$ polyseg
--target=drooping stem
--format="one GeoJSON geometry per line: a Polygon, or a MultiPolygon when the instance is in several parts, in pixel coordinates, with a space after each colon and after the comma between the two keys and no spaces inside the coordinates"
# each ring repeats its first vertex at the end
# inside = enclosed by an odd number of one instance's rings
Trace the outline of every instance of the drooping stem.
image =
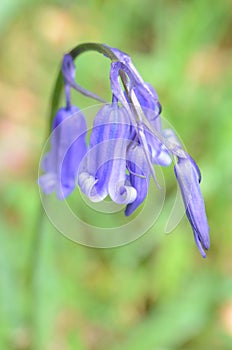
{"type": "Polygon", "coordinates": [[[112,61],[118,61],[118,59],[117,57],[111,49],[103,44],[97,43],[85,43],[77,46],[68,53],[72,56],[73,60],[74,59],[82,53],[86,52],[87,51],[95,51],[100,53],[104,55],[112,61]]]}
{"type": "MultiPolygon", "coordinates": [[[[102,44],[98,43],[85,43],[79,45],[72,49],[69,53],[74,60],[81,54],[88,51],[95,51],[102,54],[108,58],[112,61],[118,61],[117,57],[110,48],[102,44]]],[[[58,108],[60,102],[61,96],[64,86],[63,77],[62,72],[60,67],[55,84],[52,95],[51,102],[51,108],[49,118],[49,131],[50,133],[53,118],[58,108]]],[[[101,102],[105,102],[103,99],[91,92],[83,88],[77,84],[75,84],[74,88],[84,95],[88,97],[92,98],[101,102]]]]}

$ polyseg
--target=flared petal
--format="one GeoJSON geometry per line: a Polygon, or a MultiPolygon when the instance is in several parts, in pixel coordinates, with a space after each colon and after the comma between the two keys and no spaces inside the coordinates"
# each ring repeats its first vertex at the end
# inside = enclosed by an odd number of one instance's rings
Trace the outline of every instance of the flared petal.
{"type": "Polygon", "coordinates": [[[110,196],[113,201],[119,204],[127,204],[133,202],[137,196],[137,192],[135,188],[126,184],[127,177],[126,176],[126,168],[127,164],[126,157],[126,153],[128,145],[128,140],[120,139],[115,139],[115,147],[114,158],[111,162],[111,171],[109,179],[108,187],[108,191],[110,196]]]}
{"type": "Polygon", "coordinates": [[[99,202],[103,200],[107,195],[107,193],[100,195],[97,191],[96,185],[98,181],[97,179],[88,173],[86,172],[82,172],[79,174],[78,181],[79,185],[83,193],[93,202],[99,202]]]}
{"type": "Polygon", "coordinates": [[[109,194],[111,198],[115,203],[120,204],[126,204],[134,202],[137,196],[137,192],[135,188],[126,182],[125,163],[120,160],[115,160],[113,163],[114,168],[111,174],[111,175],[108,187],[109,194]]]}
{"type": "MultiPolygon", "coordinates": [[[[194,234],[195,239],[198,247],[199,248],[199,243],[204,249],[208,250],[210,246],[209,232],[209,228],[206,214],[204,201],[200,190],[199,181],[199,171],[194,162],[190,157],[188,158],[179,158],[177,163],[174,168],[176,177],[178,181],[181,191],[183,199],[185,204],[187,216],[191,224],[194,234]]],[[[199,249],[202,255],[203,256],[201,248],[199,249]]]]}

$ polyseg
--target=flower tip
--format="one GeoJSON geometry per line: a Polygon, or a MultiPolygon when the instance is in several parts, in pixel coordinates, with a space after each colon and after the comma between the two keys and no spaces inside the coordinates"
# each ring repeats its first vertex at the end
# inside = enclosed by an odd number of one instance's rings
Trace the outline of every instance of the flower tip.
{"type": "Polygon", "coordinates": [[[208,251],[210,247],[210,242],[209,238],[202,243],[202,244],[204,248],[204,249],[208,251]]]}
{"type": "Polygon", "coordinates": [[[204,252],[202,255],[201,253],[202,257],[202,258],[206,259],[207,257],[206,253],[204,252]]]}
{"type": "Polygon", "coordinates": [[[125,211],[124,212],[125,216],[129,217],[135,210],[135,209],[137,209],[132,206],[130,205],[132,204],[128,204],[126,207],[125,211]]]}
{"type": "Polygon", "coordinates": [[[203,239],[199,237],[199,236],[194,230],[194,238],[198,249],[202,257],[205,258],[207,257],[205,250],[207,250],[208,251],[210,247],[210,243],[209,236],[203,239]]]}
{"type": "Polygon", "coordinates": [[[199,239],[202,245],[205,250],[209,250],[210,246],[210,242],[209,229],[210,231],[208,224],[207,227],[204,233],[204,230],[201,231],[201,236],[200,234],[199,239]]]}

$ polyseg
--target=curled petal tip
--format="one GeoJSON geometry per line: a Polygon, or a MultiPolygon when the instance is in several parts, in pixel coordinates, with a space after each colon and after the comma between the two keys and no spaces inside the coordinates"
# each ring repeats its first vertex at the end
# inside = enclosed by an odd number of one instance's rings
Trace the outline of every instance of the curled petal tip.
{"type": "Polygon", "coordinates": [[[109,194],[111,198],[115,203],[120,204],[128,204],[134,202],[137,196],[137,192],[135,188],[131,186],[122,185],[120,184],[116,184],[116,186],[110,186],[109,190],[109,194]]]}
{"type": "Polygon", "coordinates": [[[86,172],[83,172],[79,174],[78,179],[78,183],[83,193],[93,202],[99,202],[103,200],[107,195],[107,193],[104,194],[106,195],[100,195],[97,190],[97,186],[98,180],[93,176],[86,172]]]}

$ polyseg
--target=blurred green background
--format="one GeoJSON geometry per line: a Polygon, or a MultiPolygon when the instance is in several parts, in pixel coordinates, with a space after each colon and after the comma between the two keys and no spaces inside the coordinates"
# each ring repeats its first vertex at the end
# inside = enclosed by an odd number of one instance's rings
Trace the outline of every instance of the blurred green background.
{"type": "MultiPolygon", "coordinates": [[[[107,350],[159,350],[232,349],[232,234],[232,175],[231,154],[232,120],[232,0],[213,1],[209,0],[127,0],[69,1],[55,0],[2,0],[0,6],[0,241],[0,349],[13,350],[107,350]],[[38,164],[47,129],[49,101],[62,54],[78,44],[87,41],[103,42],[128,52],[144,79],[156,88],[163,106],[163,114],[175,127],[200,167],[203,177],[202,187],[211,229],[211,247],[206,260],[202,259],[194,244],[191,229],[186,219],[169,235],[164,234],[164,226],[170,212],[169,203],[175,193],[176,183],[171,169],[164,170],[167,187],[166,204],[157,223],[146,235],[129,245],[112,249],[94,249],[75,244],[56,232],[47,218],[39,216],[40,201],[37,184],[38,164]]],[[[110,96],[107,78],[109,63],[99,55],[94,53],[81,56],[79,63],[78,82],[102,96],[110,96]]],[[[85,99],[77,97],[80,106],[85,107],[85,99]]]]}

